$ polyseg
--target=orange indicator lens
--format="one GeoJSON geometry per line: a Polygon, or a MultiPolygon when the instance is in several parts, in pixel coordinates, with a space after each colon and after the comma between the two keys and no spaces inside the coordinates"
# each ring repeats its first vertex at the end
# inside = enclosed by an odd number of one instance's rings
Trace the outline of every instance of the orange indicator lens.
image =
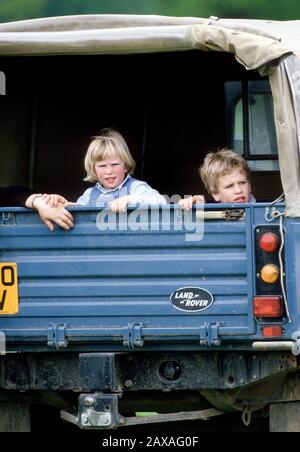
{"type": "Polygon", "coordinates": [[[265,282],[269,284],[273,284],[274,283],[278,280],[279,276],[279,268],[274,264],[267,264],[262,268],[260,273],[261,279],[265,282]]]}

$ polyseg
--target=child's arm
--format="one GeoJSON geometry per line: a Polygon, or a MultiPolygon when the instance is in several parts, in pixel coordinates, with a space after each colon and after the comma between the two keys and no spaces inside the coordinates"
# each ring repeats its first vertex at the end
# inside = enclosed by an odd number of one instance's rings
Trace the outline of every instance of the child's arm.
{"type": "Polygon", "coordinates": [[[132,184],[130,191],[130,197],[131,195],[130,204],[156,205],[166,205],[167,203],[165,197],[156,190],[149,186],[146,182],[142,181],[135,180],[132,184]]]}
{"type": "Polygon", "coordinates": [[[40,215],[41,219],[52,232],[55,223],[64,229],[68,230],[74,226],[74,221],[73,217],[70,212],[65,209],[66,203],[68,203],[65,199],[59,195],[55,195],[58,202],[56,206],[55,205],[51,206],[47,201],[48,195],[37,194],[33,194],[27,198],[26,203],[26,207],[36,209],[40,215]],[[65,201],[59,201],[60,199],[65,201]]]}
{"type": "Polygon", "coordinates": [[[63,206],[68,205],[68,202],[63,196],[55,194],[44,194],[42,198],[46,203],[50,205],[50,207],[57,207],[60,202],[63,206]]]}
{"type": "Polygon", "coordinates": [[[132,203],[132,198],[130,195],[126,195],[116,199],[113,201],[109,203],[109,205],[110,209],[114,212],[118,212],[123,213],[125,212],[128,204],[132,203]]]}
{"type": "Polygon", "coordinates": [[[205,199],[203,195],[196,195],[183,199],[181,199],[178,204],[180,208],[181,208],[184,210],[189,210],[192,208],[193,204],[201,204],[205,203],[205,199]]]}
{"type": "Polygon", "coordinates": [[[55,194],[44,194],[42,198],[46,203],[50,205],[50,207],[58,207],[59,204],[62,204],[64,207],[78,205],[76,202],[71,202],[64,198],[63,196],[55,194]]]}
{"type": "Polygon", "coordinates": [[[156,190],[151,188],[146,182],[140,181],[135,181],[132,185],[130,191],[130,195],[120,197],[109,203],[111,210],[115,212],[125,212],[128,204],[136,204],[159,205],[165,205],[166,201],[164,197],[156,190]]]}

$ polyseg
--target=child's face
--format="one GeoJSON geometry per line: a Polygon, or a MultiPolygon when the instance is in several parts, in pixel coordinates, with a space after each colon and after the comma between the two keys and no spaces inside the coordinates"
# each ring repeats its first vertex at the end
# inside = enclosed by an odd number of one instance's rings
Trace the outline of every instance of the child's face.
{"type": "Polygon", "coordinates": [[[97,176],[98,180],[103,187],[107,189],[113,189],[120,185],[127,175],[127,171],[125,166],[122,160],[118,156],[112,155],[108,158],[95,163],[95,172],[97,176]]]}
{"type": "Polygon", "coordinates": [[[229,174],[219,177],[218,186],[218,192],[213,194],[214,199],[218,202],[225,203],[246,203],[250,201],[251,195],[251,186],[249,182],[247,176],[239,169],[237,168],[232,170],[229,174]]]}

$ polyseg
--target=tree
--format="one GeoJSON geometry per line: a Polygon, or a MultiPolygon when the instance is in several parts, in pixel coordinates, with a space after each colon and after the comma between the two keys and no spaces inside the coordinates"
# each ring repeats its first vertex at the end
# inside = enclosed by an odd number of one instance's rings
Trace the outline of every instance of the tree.
{"type": "Polygon", "coordinates": [[[3,0],[0,4],[0,21],[2,22],[18,20],[42,16],[47,4],[47,0],[3,0]]]}
{"type": "Polygon", "coordinates": [[[213,15],[218,17],[272,19],[283,20],[300,18],[300,7],[299,0],[253,0],[250,2],[247,0],[158,0],[70,0],[0,0],[0,22],[49,16],[81,14],[150,14],[184,16],[209,17],[213,15]]]}

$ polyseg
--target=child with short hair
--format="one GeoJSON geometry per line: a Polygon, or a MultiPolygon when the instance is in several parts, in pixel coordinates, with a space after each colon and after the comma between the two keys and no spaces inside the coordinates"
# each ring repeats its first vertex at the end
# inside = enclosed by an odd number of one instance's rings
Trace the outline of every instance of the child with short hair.
{"type": "Polygon", "coordinates": [[[109,205],[112,211],[124,213],[128,204],[166,204],[166,200],[158,191],[151,188],[146,182],[138,180],[132,177],[133,172],[135,168],[135,163],[128,148],[127,143],[119,132],[111,128],[107,128],[102,130],[99,136],[94,137],[88,148],[85,158],[85,168],[87,175],[85,180],[91,182],[96,182],[95,186],[86,190],[83,194],[76,202],[81,205],[103,207],[109,205]]]}
{"type": "MultiPolygon", "coordinates": [[[[206,155],[203,165],[198,169],[206,189],[213,197],[216,202],[225,203],[246,203],[255,202],[255,199],[251,192],[250,175],[250,171],[244,158],[230,149],[223,149],[214,153],[210,153],[206,155]]],[[[179,205],[182,209],[187,210],[191,209],[193,204],[206,202],[203,195],[195,195],[188,198],[179,200],[179,205]]]]}

